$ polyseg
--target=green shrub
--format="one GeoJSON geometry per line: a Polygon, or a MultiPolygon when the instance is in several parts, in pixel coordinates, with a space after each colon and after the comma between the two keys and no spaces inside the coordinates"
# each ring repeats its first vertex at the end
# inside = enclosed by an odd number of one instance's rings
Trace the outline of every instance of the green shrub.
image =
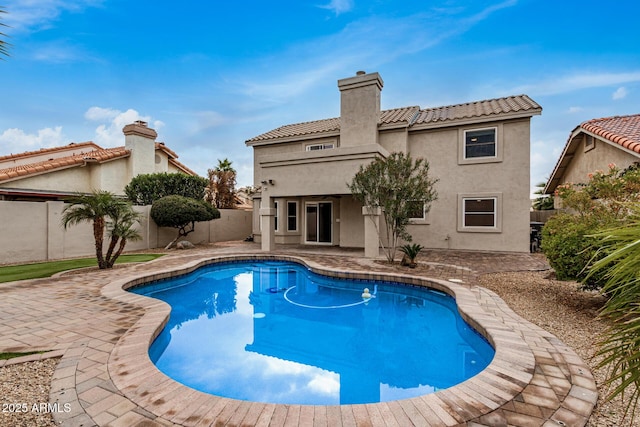
{"type": "Polygon", "coordinates": [[[198,200],[204,199],[205,193],[205,189],[208,184],[208,180],[199,176],[191,176],[180,173],[155,173],[135,176],[125,188],[125,192],[130,201],[136,205],[151,205],[157,200],[170,195],[177,195],[198,200]]]}
{"type": "Polygon", "coordinates": [[[542,242],[541,247],[556,275],[559,280],[572,280],[581,281],[583,289],[598,289],[602,287],[603,282],[601,274],[587,277],[588,272],[585,268],[594,257],[601,258],[602,254],[597,253],[600,244],[600,240],[591,236],[599,230],[602,225],[596,217],[584,216],[561,213],[550,218],[542,229],[542,242]]]}

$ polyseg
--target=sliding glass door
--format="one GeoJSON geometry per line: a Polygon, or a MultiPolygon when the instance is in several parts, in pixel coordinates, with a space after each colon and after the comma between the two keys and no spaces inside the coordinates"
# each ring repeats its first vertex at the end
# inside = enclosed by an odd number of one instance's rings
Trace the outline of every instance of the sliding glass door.
{"type": "Polygon", "coordinates": [[[305,241],[308,243],[317,243],[332,244],[332,202],[308,202],[306,205],[306,230],[305,241]]]}

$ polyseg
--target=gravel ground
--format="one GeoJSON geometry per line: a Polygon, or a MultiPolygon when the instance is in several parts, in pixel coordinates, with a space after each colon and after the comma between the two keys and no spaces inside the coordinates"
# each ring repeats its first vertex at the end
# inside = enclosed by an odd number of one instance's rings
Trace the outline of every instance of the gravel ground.
{"type": "Polygon", "coordinates": [[[634,424],[628,419],[623,419],[624,403],[620,397],[610,402],[605,401],[607,390],[603,385],[606,375],[606,369],[597,369],[598,360],[594,357],[598,337],[604,332],[607,325],[602,319],[597,318],[597,313],[604,303],[604,298],[596,293],[578,290],[577,283],[549,279],[549,272],[518,272],[516,273],[499,273],[487,274],[480,277],[479,284],[495,292],[517,313],[522,317],[552,333],[569,346],[589,365],[595,377],[599,393],[598,403],[587,425],[591,427],[621,427],[640,426],[640,417],[634,424]]]}
{"type": "MultiPolygon", "coordinates": [[[[479,279],[480,285],[492,290],[502,297],[512,309],[524,318],[552,333],[575,350],[591,368],[599,388],[600,395],[596,409],[588,423],[588,427],[625,427],[640,426],[640,420],[635,423],[622,419],[624,408],[622,400],[618,399],[610,402],[605,402],[606,389],[602,386],[606,372],[601,369],[596,369],[597,361],[594,357],[597,337],[604,331],[607,323],[597,318],[598,311],[602,306],[604,299],[596,293],[579,291],[576,283],[559,281],[548,278],[548,272],[518,272],[516,273],[495,273],[482,275],[479,279]]],[[[0,416],[0,426],[24,427],[55,426],[50,414],[33,410],[33,404],[48,403],[49,385],[58,360],[50,359],[41,361],[6,366],[0,369],[0,393],[3,410],[0,416]],[[19,413],[12,412],[4,405],[27,404],[27,411],[19,413]]]]}
{"type": "Polygon", "coordinates": [[[38,361],[9,365],[0,368],[0,401],[2,405],[2,410],[0,414],[0,426],[13,427],[34,427],[55,426],[50,411],[55,408],[48,407],[50,382],[59,359],[53,358],[38,361]]]}

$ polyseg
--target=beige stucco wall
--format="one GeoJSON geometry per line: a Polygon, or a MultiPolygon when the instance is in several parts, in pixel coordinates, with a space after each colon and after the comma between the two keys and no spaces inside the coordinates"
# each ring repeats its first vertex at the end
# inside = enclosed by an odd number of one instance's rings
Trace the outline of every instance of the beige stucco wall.
{"type": "Polygon", "coordinates": [[[413,158],[424,157],[429,161],[432,177],[440,179],[436,186],[438,198],[432,205],[426,221],[409,226],[408,230],[416,242],[428,247],[437,248],[527,252],[529,247],[529,212],[530,208],[529,191],[529,141],[530,129],[528,120],[505,121],[461,128],[466,130],[482,127],[497,126],[499,138],[498,144],[502,144],[502,161],[485,163],[459,164],[457,147],[461,142],[458,128],[452,128],[420,133],[411,136],[409,145],[413,158]],[[502,224],[500,232],[460,231],[461,212],[460,199],[461,195],[468,196],[498,196],[502,206],[501,212],[502,224]]]}
{"type": "Polygon", "coordinates": [[[598,170],[607,171],[609,163],[614,163],[619,169],[624,169],[636,162],[640,161],[640,155],[630,153],[619,146],[615,146],[602,140],[596,139],[594,148],[585,152],[584,141],[581,141],[573,157],[560,181],[562,183],[583,183],[588,182],[588,174],[598,170]]]}
{"type": "MultiPolygon", "coordinates": [[[[364,243],[364,218],[359,204],[350,197],[347,184],[353,177],[361,164],[367,164],[376,156],[386,156],[390,152],[407,148],[413,158],[425,157],[429,162],[431,176],[440,180],[436,185],[438,196],[426,220],[413,223],[408,229],[415,242],[430,248],[440,248],[527,252],[529,248],[529,228],[530,122],[528,118],[469,126],[455,127],[409,132],[402,130],[383,131],[380,135],[380,146],[357,146],[362,150],[341,157],[340,153],[357,147],[341,147],[335,150],[324,150],[311,153],[303,151],[303,146],[298,143],[254,147],[256,185],[263,179],[273,179],[276,184],[267,186],[266,193],[274,200],[289,196],[318,196],[341,195],[339,208],[334,204],[334,215],[339,221],[334,221],[334,244],[346,247],[362,247],[364,243]],[[461,199],[463,197],[498,197],[499,228],[495,230],[470,231],[461,229],[461,199]],[[463,130],[497,127],[499,154],[494,161],[469,163],[460,158],[460,148],[463,141],[463,130]]],[[[252,222],[256,240],[260,241],[258,205],[252,222]]],[[[276,233],[276,243],[292,242],[276,233]]],[[[302,205],[302,220],[304,220],[304,205],[302,205]]],[[[304,237],[300,236],[299,243],[304,243],[304,237]]]]}
{"type": "MultiPolygon", "coordinates": [[[[36,262],[66,258],[95,256],[95,249],[91,223],[83,223],[65,228],[61,224],[63,210],[66,205],[62,202],[36,202],[0,201],[0,245],[3,249],[0,253],[0,264],[36,262]]],[[[239,210],[221,210],[221,218],[207,223],[196,223],[196,231],[186,237],[193,243],[212,243],[233,240],[242,240],[251,233],[251,212],[239,210]]],[[[150,206],[136,206],[135,209],[142,214],[142,220],[136,227],[143,240],[127,242],[125,251],[132,251],[152,248],[163,247],[175,237],[176,230],[157,227],[149,216],[150,206]]],[[[109,242],[105,242],[105,250],[109,242]]]]}

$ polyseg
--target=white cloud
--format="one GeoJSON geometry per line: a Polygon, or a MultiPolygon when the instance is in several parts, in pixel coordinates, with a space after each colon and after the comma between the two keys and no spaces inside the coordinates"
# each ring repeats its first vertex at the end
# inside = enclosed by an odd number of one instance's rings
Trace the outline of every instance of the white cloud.
{"type": "Polygon", "coordinates": [[[568,113],[573,114],[582,112],[584,109],[583,107],[579,107],[575,106],[576,107],[571,107],[568,109],[568,113]]]}
{"type": "Polygon", "coordinates": [[[110,108],[104,108],[95,106],[90,108],[86,111],[84,116],[87,120],[95,122],[101,122],[96,129],[94,142],[103,147],[123,146],[124,139],[122,131],[125,125],[130,124],[138,120],[148,122],[150,127],[157,131],[164,126],[164,122],[156,120],[152,122],[150,116],[143,116],[134,109],[129,109],[123,112],[119,110],[110,108]]]}
{"type": "Polygon", "coordinates": [[[615,100],[617,100],[625,98],[628,94],[628,92],[626,88],[624,87],[619,87],[612,95],[612,99],[615,100]]]}
{"type": "Polygon", "coordinates": [[[7,12],[6,16],[3,16],[4,22],[7,25],[14,31],[24,31],[45,29],[50,28],[63,12],[68,11],[78,13],[89,7],[100,7],[105,0],[5,0],[4,5],[7,12]]]}
{"type": "Polygon", "coordinates": [[[331,0],[328,4],[317,6],[321,8],[330,10],[334,12],[336,16],[337,16],[343,13],[348,12],[353,8],[353,0],[331,0]]]}
{"type": "Polygon", "coordinates": [[[0,143],[3,155],[21,153],[27,151],[33,151],[39,149],[64,145],[65,138],[62,132],[62,126],[58,126],[54,128],[46,128],[38,130],[37,133],[30,134],[21,129],[15,128],[11,128],[6,130],[0,134],[0,143]]]}
{"type": "Polygon", "coordinates": [[[510,89],[506,93],[525,93],[536,96],[555,95],[562,94],[578,90],[585,89],[611,86],[625,83],[640,82],[640,71],[632,71],[634,72],[610,73],[612,72],[590,73],[581,73],[562,76],[553,76],[546,80],[543,80],[536,83],[525,85],[510,89]]]}

